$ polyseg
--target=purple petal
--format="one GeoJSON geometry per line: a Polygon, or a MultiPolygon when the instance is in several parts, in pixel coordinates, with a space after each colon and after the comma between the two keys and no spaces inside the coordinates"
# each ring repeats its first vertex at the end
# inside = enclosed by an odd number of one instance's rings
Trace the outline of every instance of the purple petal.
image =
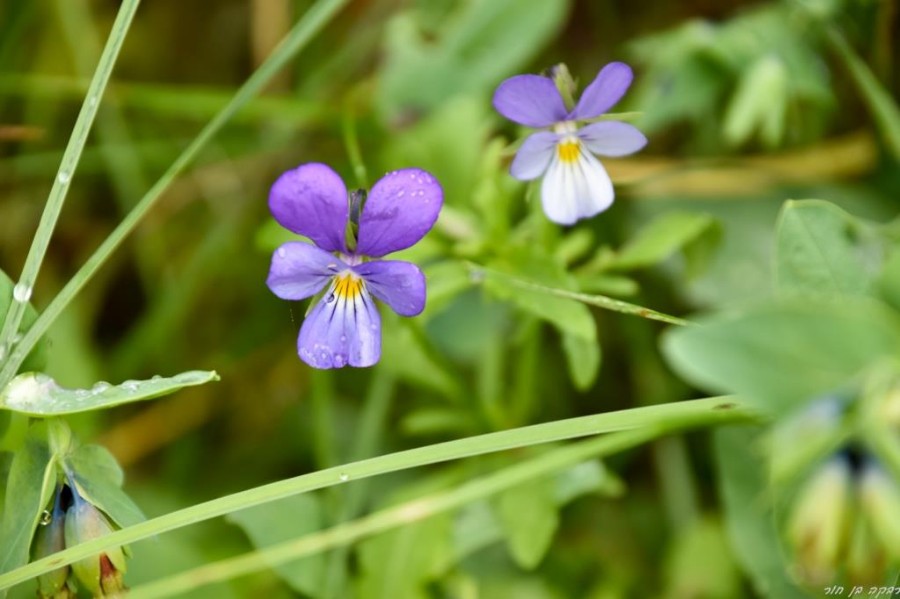
{"type": "Polygon", "coordinates": [[[559,138],[557,134],[547,131],[541,131],[527,137],[515,156],[510,168],[511,175],[515,178],[524,181],[532,180],[541,176],[546,170],[553,156],[559,138]]]}
{"type": "Polygon", "coordinates": [[[348,197],[346,188],[340,177],[327,165],[316,163],[308,163],[283,173],[272,186],[269,197],[269,207],[274,217],[282,226],[295,233],[308,237],[319,247],[328,251],[341,251],[346,253],[345,234],[349,216],[348,197]]]}
{"type": "Polygon", "coordinates": [[[593,81],[583,92],[575,108],[569,116],[569,120],[580,120],[594,118],[605,113],[620,100],[627,90],[633,78],[632,69],[626,64],[619,62],[612,62],[603,67],[593,81]]]}
{"type": "Polygon", "coordinates": [[[339,285],[333,284],[303,322],[298,339],[298,353],[301,359],[312,367],[321,369],[340,368],[345,366],[364,367],[371,366],[379,360],[381,348],[380,317],[372,299],[359,280],[360,285],[353,288],[356,293],[341,293],[339,285]]]}
{"type": "Polygon", "coordinates": [[[365,280],[367,287],[375,297],[389,305],[394,311],[403,316],[416,316],[424,309],[426,296],[425,277],[419,268],[414,264],[402,261],[372,261],[353,267],[354,271],[365,280]]]}
{"type": "Polygon", "coordinates": [[[313,296],[321,290],[337,272],[349,268],[342,261],[331,254],[310,244],[301,242],[286,242],[274,252],[268,277],[267,284],[272,292],[281,299],[298,300],[313,296]]]}
{"type": "Polygon", "coordinates": [[[546,127],[566,119],[567,112],[561,96],[552,80],[547,77],[536,75],[518,75],[506,80],[499,85],[493,97],[493,105],[498,112],[508,119],[526,126],[538,128],[546,127]]]}
{"type": "Polygon", "coordinates": [[[643,148],[647,142],[646,137],[635,127],[626,123],[615,121],[603,121],[586,125],[578,131],[577,135],[591,152],[604,156],[612,157],[629,155],[643,148]]]}
{"type": "Polygon", "coordinates": [[[378,257],[410,247],[420,240],[433,227],[443,203],[443,191],[436,179],[424,170],[409,168],[388,173],[373,186],[363,207],[360,218],[357,253],[365,256],[378,257]]]}

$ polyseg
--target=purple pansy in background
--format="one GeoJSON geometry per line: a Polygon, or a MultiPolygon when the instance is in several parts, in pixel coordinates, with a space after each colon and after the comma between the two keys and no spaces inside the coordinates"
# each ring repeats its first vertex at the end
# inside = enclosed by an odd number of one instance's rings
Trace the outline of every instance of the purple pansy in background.
{"type": "Polygon", "coordinates": [[[404,169],[387,174],[374,185],[361,209],[356,205],[352,212],[347,189],[339,176],[325,164],[309,163],[284,173],[273,185],[269,198],[270,209],[277,222],[292,232],[308,237],[315,245],[297,241],[284,243],[274,252],[267,283],[274,294],[283,299],[298,300],[310,297],[325,289],[323,296],[307,315],[299,332],[298,353],[303,361],[316,368],[365,367],[377,363],[381,352],[381,323],[372,296],[384,302],[400,315],[415,316],[425,308],[425,277],[416,265],[404,261],[380,260],[381,256],[413,246],[431,229],[437,218],[443,202],[442,188],[433,176],[421,169],[404,169]],[[358,234],[346,233],[358,224],[358,234]]]}
{"type": "Polygon", "coordinates": [[[521,75],[510,78],[501,83],[493,96],[493,105],[500,114],[516,123],[535,128],[550,128],[528,136],[517,153],[510,170],[513,177],[525,181],[544,176],[541,189],[542,205],[549,219],[560,224],[572,224],[579,219],[592,216],[608,208],[614,200],[612,181],[594,154],[611,157],[628,155],[642,149],[647,142],[645,136],[632,125],[615,121],[596,122],[579,127],[578,122],[597,118],[619,102],[633,79],[632,69],[624,63],[614,62],[605,66],[585,90],[573,110],[568,110],[552,78],[536,75],[521,75]]]}

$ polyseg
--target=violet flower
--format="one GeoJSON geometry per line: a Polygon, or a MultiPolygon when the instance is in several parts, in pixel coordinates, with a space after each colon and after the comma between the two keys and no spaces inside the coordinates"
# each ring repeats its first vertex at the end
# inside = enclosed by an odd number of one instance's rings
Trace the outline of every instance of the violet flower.
{"type": "Polygon", "coordinates": [[[408,262],[378,259],[385,255],[414,245],[431,229],[437,218],[443,202],[442,188],[435,178],[423,170],[411,168],[388,173],[375,184],[360,211],[361,193],[350,196],[341,178],[325,164],[309,163],[284,173],[273,185],[269,198],[269,207],[275,219],[290,231],[308,237],[315,245],[297,241],[284,243],[274,252],[267,283],[274,294],[283,299],[302,300],[328,288],[308,314],[301,327],[298,340],[298,352],[301,359],[314,368],[366,367],[377,363],[381,352],[380,317],[371,296],[384,302],[400,315],[415,316],[425,308],[425,277],[417,266],[408,262]]]}
{"type": "Polygon", "coordinates": [[[518,151],[510,169],[511,175],[519,180],[528,181],[544,176],[541,189],[541,197],[544,210],[549,219],[560,224],[570,225],[579,219],[592,216],[608,208],[614,200],[613,183],[595,154],[612,157],[628,155],[641,149],[647,142],[645,136],[632,125],[615,121],[596,122],[579,127],[579,122],[599,117],[619,101],[631,83],[633,76],[631,68],[624,63],[614,62],[605,66],[582,94],[575,107],[569,111],[552,78],[536,75],[519,75],[506,80],[496,89],[492,104],[500,114],[514,122],[530,127],[551,129],[534,133],[528,137],[518,151]]]}

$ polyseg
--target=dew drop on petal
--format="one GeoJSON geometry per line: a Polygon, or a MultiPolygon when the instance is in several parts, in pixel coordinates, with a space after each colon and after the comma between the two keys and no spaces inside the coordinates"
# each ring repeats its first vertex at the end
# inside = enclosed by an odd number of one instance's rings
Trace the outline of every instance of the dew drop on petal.
{"type": "Polygon", "coordinates": [[[32,288],[24,283],[19,283],[14,286],[13,292],[13,296],[14,300],[18,302],[23,303],[27,302],[31,298],[32,292],[32,288]]]}
{"type": "Polygon", "coordinates": [[[286,256],[286,251],[283,247],[279,247],[276,252],[278,257],[281,258],[285,258],[286,256]]]}
{"type": "Polygon", "coordinates": [[[374,323],[373,322],[370,326],[370,327],[373,331],[377,331],[378,329],[378,324],[374,323]]]}
{"type": "Polygon", "coordinates": [[[330,293],[326,298],[326,302],[328,303],[332,303],[335,301],[335,297],[336,297],[334,293],[330,293]]]}
{"type": "Polygon", "coordinates": [[[333,358],[333,362],[335,367],[340,368],[344,366],[346,362],[343,356],[339,354],[336,354],[333,358]]]}
{"type": "Polygon", "coordinates": [[[41,513],[39,522],[41,526],[46,526],[50,524],[52,520],[52,515],[50,511],[45,510],[41,513]]]}

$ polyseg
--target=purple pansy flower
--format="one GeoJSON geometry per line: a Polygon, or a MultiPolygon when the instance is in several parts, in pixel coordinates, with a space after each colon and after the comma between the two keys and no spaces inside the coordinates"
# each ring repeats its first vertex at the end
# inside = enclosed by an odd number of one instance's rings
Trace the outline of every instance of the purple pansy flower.
{"type": "Polygon", "coordinates": [[[624,63],[614,62],[605,66],[585,90],[573,110],[568,110],[552,78],[536,75],[521,75],[510,78],[501,83],[493,96],[493,105],[500,114],[516,123],[535,128],[550,128],[528,136],[518,151],[510,169],[512,176],[525,182],[543,176],[541,195],[544,211],[551,220],[560,224],[572,224],[578,219],[592,216],[608,208],[615,199],[612,182],[595,154],[603,156],[624,156],[640,150],[647,142],[645,136],[632,125],[615,121],[596,122],[579,127],[578,122],[593,119],[603,114],[620,100],[631,83],[633,76],[631,68],[624,63]]]}
{"type": "Polygon", "coordinates": [[[308,237],[315,245],[297,241],[284,243],[274,252],[267,283],[274,294],[283,299],[300,300],[314,295],[327,288],[320,301],[311,309],[301,327],[298,340],[298,354],[303,361],[316,368],[364,367],[373,365],[379,360],[381,351],[380,318],[371,296],[384,302],[400,315],[413,316],[423,311],[425,303],[425,277],[418,267],[408,262],[378,259],[385,255],[414,245],[431,229],[437,218],[443,202],[442,188],[435,178],[425,171],[413,168],[400,170],[387,174],[375,184],[361,210],[355,205],[351,219],[351,202],[343,180],[325,164],[309,163],[284,173],[273,185],[269,198],[270,210],[277,221],[292,232],[308,237]],[[358,234],[347,234],[349,224],[358,227],[358,234]]]}

